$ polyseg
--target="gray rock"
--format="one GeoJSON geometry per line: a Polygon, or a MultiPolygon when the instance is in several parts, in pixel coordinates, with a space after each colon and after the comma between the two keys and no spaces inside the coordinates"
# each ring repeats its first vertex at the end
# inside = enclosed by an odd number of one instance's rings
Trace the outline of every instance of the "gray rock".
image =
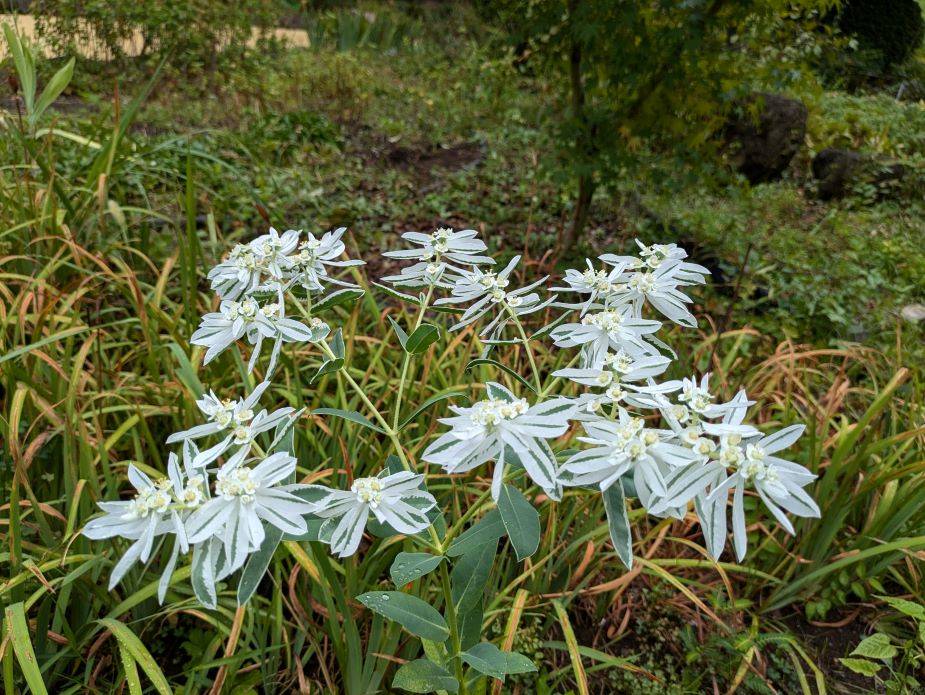
{"type": "Polygon", "coordinates": [[[883,190],[902,179],[906,172],[905,166],[900,163],[887,161],[862,154],[852,150],[833,148],[827,148],[817,153],[812,162],[813,177],[818,180],[818,194],[821,199],[826,200],[841,197],[848,193],[852,184],[859,181],[865,181],[874,185],[883,190]]]}
{"type": "Polygon", "coordinates": [[[741,106],[741,114],[730,119],[724,130],[724,136],[730,146],[732,163],[752,184],[778,180],[804,142],[808,112],[806,107],[801,101],[769,93],[757,93],[748,98],[741,106]],[[758,105],[757,120],[753,113],[753,106],[758,105]]]}

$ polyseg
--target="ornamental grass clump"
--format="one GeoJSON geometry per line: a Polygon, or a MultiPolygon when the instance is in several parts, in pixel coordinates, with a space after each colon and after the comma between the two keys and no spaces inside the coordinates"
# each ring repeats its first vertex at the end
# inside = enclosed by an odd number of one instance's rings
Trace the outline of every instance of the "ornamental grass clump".
{"type": "Polygon", "coordinates": [[[159,596],[162,602],[179,562],[188,564],[193,590],[203,606],[217,607],[219,583],[240,572],[237,599],[242,606],[253,596],[280,542],[327,544],[331,555],[368,562],[397,542],[404,546],[389,571],[396,590],[365,592],[356,600],[421,639],[423,648],[396,670],[392,685],[420,692],[464,692],[482,677],[498,678],[536,669],[528,658],[481,640],[481,599],[488,578],[480,553],[497,551],[497,539],[507,536],[519,562],[534,554],[541,540],[537,504],[555,505],[566,494],[601,494],[614,549],[627,568],[632,566],[632,531],[627,510],[630,498],[653,516],[684,518],[691,508],[701,524],[706,550],[717,560],[724,553],[730,521],[733,551],[740,562],[747,550],[745,495],[757,497],[786,531],[794,530],[788,515],[817,518],[821,511],[804,489],[816,475],[781,456],[804,432],[799,424],[769,434],[746,422],[750,400],[742,390],[725,403],[712,391],[708,374],[664,380],[676,354],[659,335],[665,320],[683,327],[697,326],[688,292],[710,274],[674,244],[639,246],[638,256],[605,254],[582,270],[567,270],[561,286],[545,291],[546,277],[519,287],[515,283],[516,256],[499,271],[475,230],[403,234],[410,247],[385,252],[385,257],[412,263],[370,285],[356,269],[363,261],[346,259],[342,228],[322,235],[271,231],[238,246],[207,275],[220,301],[191,337],[205,364],[230,350],[246,374],[263,377],[249,392],[204,393],[197,402],[201,422],[166,438],[171,451],[165,475],[156,480],[130,465],[131,500],[99,502],[103,515],[88,521],[83,533],[94,539],[122,537],[130,542],[110,573],[111,588],[138,562],[160,566],[159,596]],[[308,426],[304,408],[265,409],[274,380],[287,384],[285,344],[311,343],[320,363],[306,390],[329,374],[366,412],[318,407],[313,415],[338,418],[389,444],[388,458],[345,461],[347,485],[338,487],[303,482],[319,463],[295,459],[293,428],[308,426]],[[331,308],[355,303],[372,288],[416,308],[415,322],[406,329],[389,317],[403,356],[401,371],[387,394],[371,394],[352,376],[347,346],[366,336],[344,335],[331,308]],[[469,331],[479,352],[472,363],[497,375],[472,391],[441,393],[423,403],[404,404],[414,360],[452,331],[469,331]],[[411,421],[450,398],[455,400],[418,457],[406,429],[411,421]],[[465,511],[444,502],[447,480],[471,483],[481,493],[465,511]],[[539,369],[538,350],[568,363],[547,373],[539,369]]]}

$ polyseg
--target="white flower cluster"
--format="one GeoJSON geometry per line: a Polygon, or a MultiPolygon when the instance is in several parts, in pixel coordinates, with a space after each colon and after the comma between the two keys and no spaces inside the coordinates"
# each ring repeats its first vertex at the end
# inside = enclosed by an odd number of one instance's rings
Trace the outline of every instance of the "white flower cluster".
{"type": "MultiPolygon", "coordinates": [[[[442,466],[449,473],[464,473],[492,460],[495,464],[491,490],[497,500],[508,464],[518,464],[551,499],[560,499],[563,487],[593,486],[605,491],[614,484],[627,485],[650,514],[684,516],[691,501],[703,527],[707,546],[713,557],[719,557],[726,542],[728,494],[732,492],[733,541],[739,560],[745,555],[744,491],[753,490],[787,532],[794,530],[784,511],[806,517],[820,516],[819,508],[803,489],[815,476],[807,468],[772,455],[795,442],[805,428],[797,424],[768,437],[743,422],[749,402],[743,392],[726,404],[716,404],[705,375],[699,383],[691,378],[657,384],[653,379],[667,370],[675,353],[654,335],[662,328],[662,321],[644,316],[646,306],[680,326],[697,326],[683,288],[705,282],[708,269],[686,261],[687,252],[673,244],[647,246],[637,241],[639,256],[601,255],[605,268],[597,270],[589,259],[586,271],[567,270],[564,285],[552,290],[588,295],[580,305],[554,305],[580,311],[577,321],[556,326],[548,332],[557,348],[579,347],[580,367],[559,369],[552,376],[567,379],[590,389],[574,398],[554,397],[531,405],[496,382],[485,385],[489,398],[467,408],[450,406],[455,415],[440,421],[451,428],[424,451],[423,460],[442,466]],[[548,442],[566,433],[572,420],[580,422],[585,432],[577,440],[590,446],[560,463],[548,442]],[[658,412],[663,422],[658,428],[629,409],[658,412]]],[[[455,329],[469,325],[498,307],[496,315],[482,332],[495,337],[503,324],[550,305],[556,296],[543,302],[533,290],[546,278],[518,290],[508,291],[509,277],[520,257],[495,274],[476,267],[454,269],[454,283],[440,285],[452,293],[435,304],[468,304],[455,329]]],[[[467,244],[476,245],[469,234],[467,244]]]]}
{"type": "MultiPolygon", "coordinates": [[[[802,466],[779,457],[805,430],[800,424],[766,435],[744,421],[750,402],[743,391],[726,403],[718,402],[706,377],[655,382],[669,368],[675,353],[655,335],[663,324],[646,309],[684,327],[697,325],[683,288],[704,282],[709,271],[685,260],[686,252],[674,245],[640,245],[639,256],[601,255],[604,269],[568,270],[559,291],[583,295],[579,305],[560,304],[536,291],[547,278],[516,288],[509,287],[519,256],[498,272],[482,269],[495,263],[474,230],[439,229],[432,234],[408,233],[402,236],[416,248],[386,252],[386,257],[415,262],[383,280],[398,286],[422,289],[417,330],[435,290],[449,291],[432,304],[460,309],[456,330],[491,316],[481,331],[486,352],[504,344],[519,344],[529,358],[535,389],[528,401],[497,382],[485,383],[485,398],[467,407],[450,406],[451,415],[439,421],[450,428],[427,447],[421,458],[455,475],[494,462],[490,493],[498,501],[507,479],[522,471],[553,500],[561,500],[565,488],[592,487],[606,493],[612,487],[636,498],[651,515],[684,517],[691,503],[701,522],[708,551],[718,558],[726,543],[730,495],[733,545],[740,560],[746,552],[745,493],[755,493],[787,532],[795,530],[786,513],[804,517],[819,516],[819,508],[804,489],[816,476],[802,466]],[[530,345],[546,333],[558,348],[580,348],[569,365],[545,377],[540,373],[530,345]],[[573,322],[558,319],[528,338],[521,318],[551,306],[579,312],[573,322]],[[552,443],[567,433],[575,422],[582,428],[581,449],[558,456],[552,443]],[[578,396],[553,395],[553,388],[564,379],[584,388],[578,396]],[[516,327],[519,339],[499,340],[506,324],[516,327]]],[[[129,500],[100,502],[103,515],[87,523],[83,533],[94,539],[121,537],[133,542],[113,569],[109,587],[115,586],[135,562],[147,563],[169,537],[173,542],[157,592],[162,601],[179,557],[192,552],[192,581],[198,597],[214,607],[217,582],[243,567],[254,552],[284,538],[321,540],[340,558],[356,553],[368,524],[410,537],[429,529],[436,505],[393,430],[344,367],[340,330],[328,346],[329,325],[312,313],[313,297],[332,287],[342,287],[314,303],[319,310],[336,295],[360,291],[330,273],[363,263],[344,259],[343,228],[321,235],[271,231],[235,249],[207,275],[220,298],[219,310],[205,315],[191,342],[206,348],[204,363],[243,339],[254,346],[247,370],[253,372],[264,340],[274,343],[265,380],[240,399],[221,399],[211,390],[196,402],[205,422],[169,436],[166,443],[181,445],[181,458],[170,452],[166,477],[153,479],[133,464],[127,470],[136,494],[129,500]],[[294,408],[258,409],[284,342],[317,342],[328,360],[358,392],[396,448],[404,471],[391,463],[378,475],[354,479],[347,491],[296,483],[290,433],[299,414],[294,408]],[[295,306],[305,322],[287,317],[286,306],[295,306]]],[[[351,421],[372,424],[360,414],[328,409],[351,421]]],[[[508,367],[501,367],[523,385],[531,383],[508,367]]],[[[399,387],[395,423],[402,410],[399,387]]]]}
{"type": "Polygon", "coordinates": [[[227,259],[213,268],[207,276],[221,300],[218,311],[205,314],[190,343],[207,348],[203,364],[208,363],[243,337],[254,347],[247,369],[253,371],[259,357],[264,340],[271,340],[273,345],[268,373],[274,372],[282,344],[293,342],[316,342],[324,339],[329,333],[328,325],[315,316],[307,324],[286,316],[286,292],[299,285],[308,295],[323,292],[328,285],[348,287],[353,286],[329,274],[329,269],[363,265],[363,260],[337,260],[344,254],[345,246],[341,240],[345,227],[326,233],[319,238],[308,232],[304,241],[300,231],[290,229],[281,235],[272,227],[269,232],[247,243],[235,245],[227,259]]]}
{"type": "MultiPolygon", "coordinates": [[[[424,477],[404,473],[356,481],[350,493],[293,483],[297,462],[283,442],[299,414],[291,407],[256,411],[257,403],[271,383],[265,379],[242,399],[220,399],[212,390],[195,402],[206,422],[168,436],[166,443],[182,445],[183,467],[173,451],[169,455],[167,477],[154,480],[132,464],[127,476],[137,492],[131,500],[100,502],[103,515],[88,522],[82,533],[93,539],[121,537],[134,541],[110,574],[110,589],[118,584],[135,562],[147,563],[156,550],[155,542],[172,535],[175,539],[161,577],[158,594],[162,602],[180,554],[193,553],[194,585],[203,582],[214,606],[216,583],[243,567],[248,557],[263,545],[269,528],[274,528],[277,543],[282,534],[297,538],[308,533],[307,517],[341,522],[323,524],[321,536],[341,556],[356,552],[370,509],[378,520],[401,533],[418,533],[430,524],[426,514],[436,503],[421,487],[424,477]],[[212,438],[207,448],[200,448],[200,441],[212,438]],[[261,447],[257,441],[264,435],[270,440],[261,447]]],[[[342,228],[319,237],[290,230],[281,235],[273,231],[237,247],[207,275],[221,300],[219,312],[206,314],[191,343],[207,347],[204,363],[245,337],[254,347],[248,370],[253,371],[264,338],[275,341],[268,373],[273,371],[282,343],[300,341],[322,342],[330,332],[329,326],[303,307],[308,324],[285,317],[286,300],[300,302],[292,291],[299,286],[309,297],[331,286],[352,286],[329,275],[329,269],[356,266],[363,261],[339,260],[345,249],[342,228]]]]}

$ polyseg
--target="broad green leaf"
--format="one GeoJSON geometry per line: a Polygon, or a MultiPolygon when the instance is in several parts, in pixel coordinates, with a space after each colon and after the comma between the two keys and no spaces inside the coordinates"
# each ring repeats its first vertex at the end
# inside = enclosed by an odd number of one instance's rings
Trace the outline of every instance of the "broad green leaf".
{"type": "Polygon", "coordinates": [[[419,299],[409,294],[403,293],[381,283],[373,282],[372,285],[380,289],[390,296],[415,305],[420,306],[421,302],[419,299]]]}
{"type": "Polygon", "coordinates": [[[310,384],[316,381],[326,374],[335,372],[341,369],[344,365],[344,358],[337,358],[335,359],[325,361],[319,368],[311,380],[310,384]]]}
{"type": "Polygon", "coordinates": [[[396,557],[390,568],[390,575],[394,584],[399,587],[403,586],[419,578],[435,569],[443,560],[443,556],[436,556],[426,553],[416,553],[400,552],[396,557]]]}
{"type": "Polygon", "coordinates": [[[257,551],[250,555],[242,571],[237,590],[237,599],[239,606],[247,603],[256,590],[265,574],[275,552],[283,536],[283,532],[276,527],[269,524],[264,524],[264,539],[257,551]]]}
{"type": "Polygon", "coordinates": [[[487,365],[492,366],[506,373],[531,391],[536,393],[534,387],[525,379],[509,367],[489,358],[480,358],[471,361],[465,366],[465,371],[469,371],[479,366],[483,366],[487,365]]]}
{"type": "Polygon", "coordinates": [[[879,595],[875,597],[886,602],[894,609],[908,616],[920,621],[925,620],[925,606],[915,602],[904,599],[887,596],[879,595]]]}
{"type": "Polygon", "coordinates": [[[439,339],[440,335],[439,327],[429,324],[422,324],[408,337],[404,347],[409,354],[420,354],[424,352],[434,343],[439,339]]]}
{"type": "Polygon", "coordinates": [[[491,541],[472,551],[459,557],[454,563],[451,573],[451,591],[453,601],[457,608],[457,612],[465,612],[481,602],[494,560],[497,549],[497,541],[491,541]]]}
{"type": "MultiPolygon", "coordinates": [[[[6,631],[12,641],[12,646],[24,678],[29,687],[30,691],[36,695],[43,695],[47,693],[42,675],[38,667],[30,636],[23,603],[19,602],[5,607],[5,623],[6,631]]],[[[8,28],[4,24],[4,29],[8,28]]]]}
{"type": "Polygon", "coordinates": [[[466,611],[462,612],[457,615],[457,621],[460,639],[460,648],[463,650],[468,649],[478,643],[481,637],[483,619],[484,617],[484,600],[477,603],[466,611]]]}
{"type": "Polygon", "coordinates": [[[506,534],[505,526],[497,509],[492,509],[481,519],[453,540],[446,552],[448,556],[453,557],[465,554],[479,548],[485,544],[498,539],[506,534]]]}
{"type": "Polygon", "coordinates": [[[398,591],[375,591],[364,593],[357,597],[360,602],[372,611],[398,623],[410,633],[422,638],[438,642],[444,642],[449,637],[449,630],[443,616],[434,608],[417,597],[398,591]]]}
{"type": "Polygon", "coordinates": [[[171,695],[172,691],[166,679],[154,659],[140,640],[128,626],[118,620],[103,618],[98,622],[111,631],[116,638],[120,648],[126,650],[145,673],[157,692],[161,695],[171,695]]]}
{"type": "Polygon", "coordinates": [[[34,127],[38,120],[44,112],[58,97],[70,82],[72,77],[75,63],[75,58],[72,57],[65,66],[58,70],[48,82],[37,100],[30,120],[34,127]]]}
{"type": "Polygon", "coordinates": [[[377,426],[363,415],[355,411],[349,411],[333,408],[318,408],[311,412],[314,415],[328,415],[341,418],[368,428],[383,434],[383,430],[377,426]]]}
{"type": "Polygon", "coordinates": [[[334,333],[330,345],[331,349],[336,358],[340,358],[342,361],[345,357],[345,344],[343,338],[342,329],[338,328],[334,333]]]}
{"type": "Polygon", "coordinates": [[[851,658],[838,658],[841,664],[853,672],[864,676],[873,677],[880,671],[882,665],[865,659],[851,658]]]}
{"type": "Polygon", "coordinates": [[[406,346],[408,339],[408,334],[404,331],[396,320],[389,314],[388,319],[397,337],[402,348],[407,350],[406,346]]]}
{"type": "Polygon", "coordinates": [[[442,400],[458,397],[468,404],[469,400],[468,396],[462,392],[455,391],[449,393],[439,394],[428,399],[417,408],[413,413],[403,420],[398,429],[402,430],[420,414],[432,405],[442,400]]]}
{"type": "Polygon", "coordinates": [[[504,681],[507,675],[524,673],[537,671],[537,667],[525,656],[516,652],[505,652],[492,643],[482,642],[461,653],[462,660],[478,672],[504,681]]]}
{"type": "Polygon", "coordinates": [[[396,671],[391,687],[414,693],[433,693],[441,690],[452,693],[458,692],[459,683],[446,669],[426,659],[418,659],[404,664],[396,671]]]}
{"type": "Polygon", "coordinates": [[[627,568],[631,568],[633,559],[632,548],[632,536],[626,508],[626,502],[622,483],[619,479],[603,493],[604,506],[608,521],[611,540],[618,555],[627,568]]]}
{"type": "Polygon", "coordinates": [[[333,292],[325,296],[316,304],[312,305],[312,313],[318,312],[338,306],[347,305],[351,305],[365,294],[364,290],[355,288],[345,288],[333,292]]]}
{"type": "Polygon", "coordinates": [[[891,642],[889,637],[883,633],[876,633],[864,639],[851,653],[851,656],[857,656],[883,660],[891,659],[897,655],[898,650],[891,642]]]}
{"type": "Polygon", "coordinates": [[[509,484],[504,484],[500,493],[498,503],[498,508],[501,518],[519,562],[534,554],[538,547],[540,539],[540,521],[538,512],[518,490],[509,484]]]}

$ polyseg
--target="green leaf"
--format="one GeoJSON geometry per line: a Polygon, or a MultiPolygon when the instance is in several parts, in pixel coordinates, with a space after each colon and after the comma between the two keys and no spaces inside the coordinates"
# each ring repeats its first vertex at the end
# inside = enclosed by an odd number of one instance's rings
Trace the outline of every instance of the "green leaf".
{"type": "Polygon", "coordinates": [[[887,596],[877,595],[876,598],[884,601],[894,609],[908,616],[920,621],[925,620],[925,606],[915,602],[904,599],[887,596]]]}
{"type": "Polygon", "coordinates": [[[265,574],[275,552],[283,536],[283,531],[269,524],[264,524],[264,539],[257,551],[250,555],[242,571],[237,590],[237,600],[239,605],[243,605],[248,602],[256,590],[265,574]]]}
{"type": "Polygon", "coordinates": [[[391,316],[391,315],[387,316],[387,317],[391,325],[398,338],[399,342],[403,349],[407,350],[406,346],[408,339],[408,334],[404,331],[396,320],[391,316]]]}
{"type": "Polygon", "coordinates": [[[627,568],[631,568],[633,559],[632,546],[632,535],[626,508],[626,502],[622,483],[619,479],[603,493],[604,506],[608,521],[611,540],[618,555],[627,568]]]}
{"type": "Polygon", "coordinates": [[[364,290],[356,288],[345,288],[333,292],[325,296],[316,304],[312,305],[312,313],[323,311],[337,306],[350,305],[354,303],[365,294],[364,290]]]}
{"type": "Polygon", "coordinates": [[[489,578],[497,549],[497,541],[492,541],[469,553],[463,555],[455,561],[451,574],[451,591],[453,601],[457,608],[457,612],[466,612],[481,601],[489,578]]]}
{"type": "Polygon", "coordinates": [[[499,649],[496,645],[486,642],[482,642],[461,653],[462,660],[478,672],[504,681],[507,675],[533,672],[537,671],[537,667],[525,655],[515,652],[506,652],[499,649]]]}
{"type": "Polygon", "coordinates": [[[333,408],[317,408],[310,414],[317,415],[328,415],[341,418],[368,428],[380,433],[385,432],[364,416],[356,411],[349,411],[333,408]]]}
{"type": "Polygon", "coordinates": [[[58,97],[71,81],[75,63],[75,58],[72,57],[65,66],[58,70],[48,82],[42,92],[35,104],[34,110],[30,117],[30,121],[33,127],[44,112],[58,97]]]}
{"type": "Polygon", "coordinates": [[[396,557],[390,568],[390,575],[394,584],[399,587],[403,586],[419,578],[435,569],[443,560],[443,556],[436,556],[426,553],[416,553],[400,552],[396,557]]]}
{"type": "Polygon", "coordinates": [[[316,381],[326,374],[335,372],[343,368],[345,362],[343,358],[337,358],[335,359],[325,361],[319,368],[315,374],[311,379],[310,384],[316,381]]]}
{"type": "Polygon", "coordinates": [[[25,103],[27,114],[32,114],[36,87],[36,74],[33,55],[30,47],[22,42],[21,38],[8,23],[3,23],[3,32],[9,48],[19,80],[21,93],[25,103]]]}
{"type": "Polygon", "coordinates": [[[415,693],[431,693],[441,690],[453,693],[458,692],[459,683],[446,669],[426,659],[419,659],[405,663],[397,670],[392,683],[392,687],[415,693]]]}
{"type": "Polygon", "coordinates": [[[164,675],[151,655],[140,640],[129,627],[120,621],[108,618],[104,618],[97,621],[111,631],[116,638],[121,650],[125,650],[142,669],[149,679],[157,692],[161,695],[171,695],[172,691],[164,675]]]}
{"type": "Polygon", "coordinates": [[[377,591],[365,593],[357,597],[360,602],[374,612],[399,624],[413,635],[437,642],[443,642],[449,637],[449,631],[446,622],[437,610],[417,597],[398,591],[377,591]]]}
{"type": "Polygon", "coordinates": [[[424,352],[434,343],[439,339],[440,335],[439,327],[426,323],[421,325],[408,337],[404,347],[409,354],[420,354],[424,352]]]}
{"type": "Polygon", "coordinates": [[[538,547],[540,539],[540,521],[538,512],[518,490],[509,484],[504,484],[499,496],[498,507],[502,522],[514,548],[518,562],[534,554],[538,547]]]}
{"type": "Polygon", "coordinates": [[[864,639],[851,653],[851,656],[857,656],[883,660],[891,659],[897,655],[898,649],[890,642],[890,638],[885,633],[876,633],[864,639]]]}
{"type": "Polygon", "coordinates": [[[215,608],[217,604],[217,598],[214,574],[214,563],[211,558],[212,546],[211,541],[203,544],[198,544],[193,547],[193,551],[191,575],[191,583],[196,597],[201,604],[209,608],[215,608]]]}
{"type": "Polygon", "coordinates": [[[883,666],[865,659],[847,658],[839,658],[841,664],[853,672],[865,676],[872,677],[876,675],[883,666]]]}
{"type": "Polygon", "coordinates": [[[480,358],[471,361],[465,366],[465,371],[469,371],[478,366],[490,365],[499,369],[506,373],[531,391],[536,393],[534,387],[525,379],[510,368],[495,360],[487,358],[480,358]]]}
{"type": "Polygon", "coordinates": [[[460,648],[464,650],[469,648],[479,642],[481,636],[484,613],[484,601],[480,601],[466,611],[457,615],[457,621],[460,639],[460,648]]]}
{"type": "Polygon", "coordinates": [[[342,329],[338,328],[334,333],[330,345],[331,349],[336,358],[340,358],[342,361],[345,357],[345,344],[343,338],[342,329]]]}
{"type": "Polygon", "coordinates": [[[373,282],[372,285],[380,289],[390,296],[415,305],[420,306],[422,302],[417,298],[409,294],[403,293],[381,283],[373,282]]]}
{"type": "MultiPolygon", "coordinates": [[[[36,695],[43,695],[47,693],[42,675],[38,667],[30,636],[23,603],[19,602],[6,607],[5,612],[6,631],[12,641],[12,646],[24,678],[29,687],[30,691],[36,695]]],[[[4,31],[8,27],[4,25],[4,31]]]]}
{"type": "Polygon", "coordinates": [[[432,397],[428,399],[423,403],[409,416],[399,425],[399,430],[403,429],[421,413],[432,405],[440,401],[455,397],[459,397],[467,403],[469,402],[468,396],[462,392],[455,391],[450,393],[440,394],[432,397]]]}
{"type": "Polygon", "coordinates": [[[448,556],[453,557],[462,555],[479,548],[485,544],[498,539],[507,533],[499,511],[493,508],[481,519],[453,540],[446,552],[448,556]]]}

